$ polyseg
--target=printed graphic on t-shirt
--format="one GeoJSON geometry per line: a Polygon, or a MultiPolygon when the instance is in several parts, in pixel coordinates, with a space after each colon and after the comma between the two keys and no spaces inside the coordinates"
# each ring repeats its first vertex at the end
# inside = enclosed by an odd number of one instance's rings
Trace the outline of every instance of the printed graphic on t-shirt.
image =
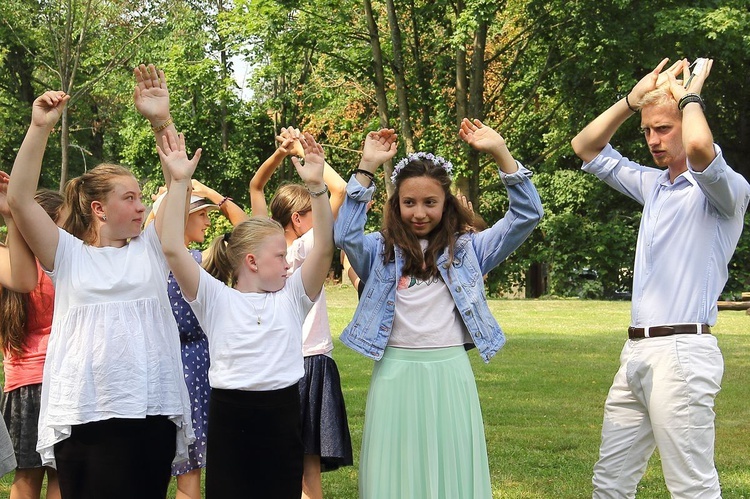
{"type": "Polygon", "coordinates": [[[398,290],[402,290],[410,288],[421,285],[429,285],[434,284],[440,282],[439,276],[433,277],[427,280],[422,280],[417,278],[413,276],[402,276],[399,280],[397,287],[398,290]]]}

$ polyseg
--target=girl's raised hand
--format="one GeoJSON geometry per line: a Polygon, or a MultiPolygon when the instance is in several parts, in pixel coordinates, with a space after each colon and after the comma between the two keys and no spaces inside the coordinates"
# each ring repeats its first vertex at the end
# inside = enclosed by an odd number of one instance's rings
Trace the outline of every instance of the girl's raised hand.
{"type": "Polygon", "coordinates": [[[306,156],[300,140],[301,134],[300,130],[292,127],[286,128],[281,127],[280,134],[276,139],[279,143],[280,141],[279,149],[287,156],[293,155],[302,158],[306,156]]]}
{"type": "Polygon", "coordinates": [[[212,199],[212,195],[218,195],[218,193],[214,190],[194,178],[191,180],[192,190],[191,194],[195,196],[204,198],[208,199],[212,199]]]}
{"type": "Polygon", "coordinates": [[[170,118],[170,109],[169,94],[164,73],[162,70],[158,70],[153,64],[146,65],[142,64],[134,68],[134,75],[136,80],[136,84],[134,92],[134,100],[136,108],[140,114],[150,121],[152,126],[161,124],[170,118]]]}
{"type": "Polygon", "coordinates": [[[464,117],[461,123],[459,131],[459,137],[476,150],[494,155],[502,148],[505,147],[505,140],[500,134],[490,127],[485,125],[478,118],[471,121],[464,117]]]}
{"type": "Polygon", "coordinates": [[[64,108],[70,98],[64,91],[47,91],[36,99],[33,103],[31,125],[49,130],[53,128],[61,116],[64,108]]]}
{"type": "Polygon", "coordinates": [[[173,180],[189,180],[194,172],[201,156],[202,150],[200,148],[195,151],[193,158],[189,158],[186,151],[184,135],[180,133],[176,137],[172,131],[167,131],[163,138],[162,146],[157,145],[157,150],[161,161],[164,166],[169,172],[173,180]]]}
{"type": "Polygon", "coordinates": [[[325,160],[325,156],[322,146],[316,142],[313,136],[306,132],[301,135],[299,139],[305,154],[304,164],[297,156],[292,156],[291,159],[302,181],[306,184],[317,184],[319,185],[323,183],[323,175],[325,160]]]}
{"type": "Polygon", "coordinates": [[[360,167],[369,171],[373,172],[381,165],[395,156],[398,145],[397,140],[398,136],[393,129],[382,129],[378,131],[369,132],[365,139],[363,149],[363,155],[360,163],[360,167]]]}

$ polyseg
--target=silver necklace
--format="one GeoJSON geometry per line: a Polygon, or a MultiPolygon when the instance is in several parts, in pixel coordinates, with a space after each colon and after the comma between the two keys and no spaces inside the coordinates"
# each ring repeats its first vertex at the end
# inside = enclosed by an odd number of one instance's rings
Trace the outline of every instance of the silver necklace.
{"type": "Polygon", "coordinates": [[[250,303],[257,317],[257,324],[260,325],[261,323],[261,314],[265,308],[267,299],[269,293],[265,292],[267,293],[264,293],[264,300],[263,305],[261,308],[260,313],[259,313],[257,308],[256,308],[254,303],[251,301],[250,303]]]}

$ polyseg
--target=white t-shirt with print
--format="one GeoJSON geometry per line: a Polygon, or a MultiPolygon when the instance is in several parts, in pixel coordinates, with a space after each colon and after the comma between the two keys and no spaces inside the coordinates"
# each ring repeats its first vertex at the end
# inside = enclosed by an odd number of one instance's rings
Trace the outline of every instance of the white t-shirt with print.
{"type": "Polygon", "coordinates": [[[437,348],[462,345],[472,342],[457,312],[455,303],[446,284],[438,276],[426,281],[410,276],[402,276],[397,285],[394,315],[391,334],[388,341],[388,346],[404,348],[437,348]]]}
{"type": "MultiPolygon", "coordinates": [[[[437,348],[464,345],[472,342],[467,330],[457,311],[455,302],[447,286],[439,275],[426,281],[410,276],[401,276],[397,284],[394,317],[391,334],[387,346],[405,348],[437,348]]],[[[427,248],[428,241],[423,239],[419,241],[423,251],[427,248]]]]}

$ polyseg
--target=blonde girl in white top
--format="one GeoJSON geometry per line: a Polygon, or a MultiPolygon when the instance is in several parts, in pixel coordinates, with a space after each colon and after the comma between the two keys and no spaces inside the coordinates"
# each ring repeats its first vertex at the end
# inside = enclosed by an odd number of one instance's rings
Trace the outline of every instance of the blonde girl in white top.
{"type": "MultiPolygon", "coordinates": [[[[302,488],[302,499],[323,499],[321,472],[334,470],[353,464],[352,445],[338,368],[332,356],[334,346],[329,323],[325,294],[324,289],[303,323],[303,353],[305,374],[299,382],[304,453],[304,468],[302,488]]],[[[312,228],[311,195],[305,187],[297,183],[285,183],[279,187],[270,202],[271,217],[283,226],[287,247],[287,259],[291,273],[299,269],[314,245],[314,232],[312,228]]],[[[268,209],[265,201],[264,187],[286,156],[304,157],[298,128],[282,128],[277,151],[263,163],[250,181],[249,188],[253,216],[266,216],[268,209]]],[[[331,166],[325,163],[323,177],[330,191],[330,204],[334,219],[346,195],[346,183],[331,166]]]]}
{"type": "Polygon", "coordinates": [[[63,91],[49,91],[34,101],[31,123],[12,170],[7,199],[18,228],[56,287],[53,322],[44,370],[37,450],[45,464],[57,467],[63,498],[163,498],[166,494],[172,461],[184,456],[192,435],[189,400],[182,376],[179,336],[167,296],[166,278],[169,271],[160,251],[158,222],[141,232],[145,211],[138,182],[126,167],[102,164],[67,183],[65,195],[70,214],[60,230],[34,199],[46,143],[69,98],[63,91]]]}
{"type": "Polygon", "coordinates": [[[212,388],[209,411],[207,442],[206,493],[208,497],[246,497],[299,499],[301,492],[303,458],[298,383],[303,374],[302,322],[320,293],[329,269],[333,253],[333,219],[323,178],[323,149],[308,133],[300,137],[306,156],[304,167],[295,157],[293,161],[312,198],[314,246],[300,270],[288,276],[287,249],[283,229],[277,222],[264,218],[254,218],[235,227],[232,233],[213,241],[206,269],[213,269],[213,276],[184,251],[184,217],[186,200],[199,154],[190,160],[185,151],[184,137],[169,133],[158,149],[162,163],[172,177],[163,216],[164,226],[162,246],[173,274],[208,337],[211,360],[209,379],[212,388]]]}

